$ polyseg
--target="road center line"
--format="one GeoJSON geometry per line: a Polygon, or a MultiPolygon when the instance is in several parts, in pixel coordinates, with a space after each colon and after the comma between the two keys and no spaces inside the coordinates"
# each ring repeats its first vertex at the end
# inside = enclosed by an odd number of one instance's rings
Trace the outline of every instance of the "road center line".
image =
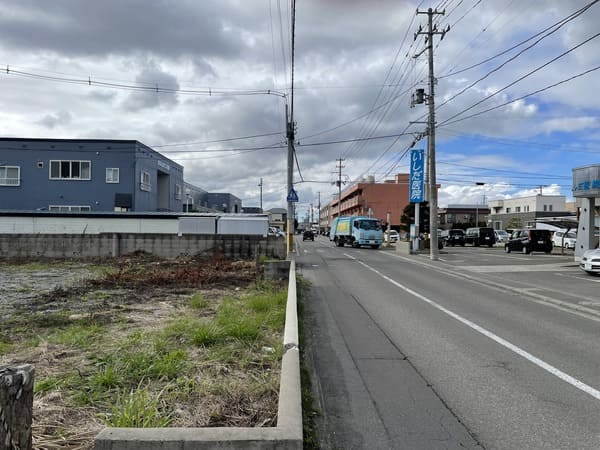
{"type": "Polygon", "coordinates": [[[355,261],[376,274],[408,293],[427,303],[446,314],[464,324],[524,358],[562,380],[568,383],[598,400],[600,400],[600,392],[592,387],[563,372],[551,365],[504,339],[469,320],[451,311],[437,303],[413,290],[399,283],[372,267],[348,254],[344,253],[345,256],[355,261]]]}

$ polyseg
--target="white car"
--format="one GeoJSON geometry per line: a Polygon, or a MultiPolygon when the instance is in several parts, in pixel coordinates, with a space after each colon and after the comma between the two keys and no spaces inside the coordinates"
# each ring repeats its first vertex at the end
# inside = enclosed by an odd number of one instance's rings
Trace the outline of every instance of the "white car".
{"type": "Polygon", "coordinates": [[[563,231],[555,231],[552,239],[554,247],[561,247],[575,249],[576,243],[576,239],[577,235],[575,231],[571,231],[567,232],[563,231]]]}
{"type": "Polygon", "coordinates": [[[384,236],[384,240],[387,242],[394,243],[398,241],[399,239],[399,235],[398,231],[394,230],[390,230],[389,235],[387,231],[385,232],[384,236]]]}
{"type": "Polygon", "coordinates": [[[589,274],[600,274],[600,249],[591,249],[586,251],[585,251],[580,260],[580,268],[589,274]]]}

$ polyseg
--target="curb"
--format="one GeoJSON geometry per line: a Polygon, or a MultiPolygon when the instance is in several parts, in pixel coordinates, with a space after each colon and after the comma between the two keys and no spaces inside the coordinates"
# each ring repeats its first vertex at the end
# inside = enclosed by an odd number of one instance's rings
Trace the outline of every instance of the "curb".
{"type": "Polygon", "coordinates": [[[220,427],[194,428],[107,428],[100,432],[95,439],[94,446],[95,450],[139,450],[158,449],[162,450],[223,449],[280,449],[301,450],[303,446],[299,351],[295,261],[291,259],[290,264],[284,335],[284,353],[282,359],[277,421],[277,427],[261,428],[220,427]]]}

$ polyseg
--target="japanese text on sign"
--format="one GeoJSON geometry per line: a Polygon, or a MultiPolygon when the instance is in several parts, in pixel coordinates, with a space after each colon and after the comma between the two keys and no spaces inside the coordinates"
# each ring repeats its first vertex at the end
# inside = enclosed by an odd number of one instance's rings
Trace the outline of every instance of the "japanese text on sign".
{"type": "Polygon", "coordinates": [[[409,189],[409,202],[414,203],[418,203],[423,202],[424,192],[424,149],[412,149],[410,156],[410,166],[409,189]]]}

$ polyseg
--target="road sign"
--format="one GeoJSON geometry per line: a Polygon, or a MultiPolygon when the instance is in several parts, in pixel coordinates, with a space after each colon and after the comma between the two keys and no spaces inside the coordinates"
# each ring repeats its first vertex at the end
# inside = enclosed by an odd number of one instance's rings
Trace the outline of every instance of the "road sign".
{"type": "Polygon", "coordinates": [[[292,188],[291,189],[287,197],[287,202],[298,202],[298,196],[296,191],[292,188]]]}

